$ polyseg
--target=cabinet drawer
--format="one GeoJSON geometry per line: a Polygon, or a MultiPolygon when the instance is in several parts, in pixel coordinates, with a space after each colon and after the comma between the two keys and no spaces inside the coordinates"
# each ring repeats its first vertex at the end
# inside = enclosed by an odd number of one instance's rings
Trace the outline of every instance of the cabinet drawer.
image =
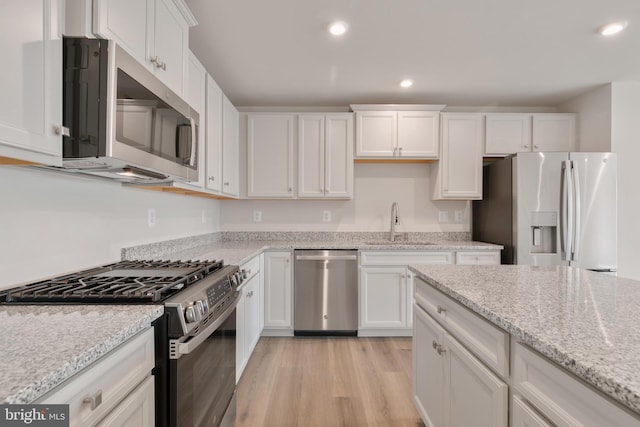
{"type": "Polygon", "coordinates": [[[247,274],[247,277],[245,281],[247,281],[255,275],[260,271],[260,256],[256,256],[240,266],[240,270],[246,270],[247,274]]]}
{"type": "Polygon", "coordinates": [[[414,296],[416,303],[422,307],[435,319],[490,368],[503,377],[509,377],[509,334],[464,307],[420,279],[416,278],[415,283],[415,292],[414,296]]]}
{"type": "Polygon", "coordinates": [[[553,427],[539,415],[525,402],[517,396],[514,395],[512,401],[512,421],[511,426],[514,427],[553,427]]]}
{"type": "Polygon", "coordinates": [[[94,425],[106,415],[142,381],[149,376],[154,365],[154,342],[153,329],[150,328],[121,346],[91,366],[82,371],[40,399],[37,403],[69,404],[70,426],[81,426],[94,425]],[[102,401],[93,411],[90,404],[82,402],[84,398],[96,395],[101,392],[102,401]]]}
{"type": "Polygon", "coordinates": [[[513,383],[517,391],[550,420],[558,426],[618,426],[623,427],[640,426],[640,420],[612,401],[550,361],[521,344],[517,343],[513,348],[514,365],[513,383]]]}
{"type": "Polygon", "coordinates": [[[409,251],[399,250],[397,251],[362,251],[360,254],[360,265],[383,265],[387,266],[396,265],[400,265],[405,266],[409,264],[453,264],[453,252],[439,252],[409,251]]]}
{"type": "Polygon", "coordinates": [[[477,251],[473,252],[456,252],[456,264],[465,265],[495,265],[500,264],[500,253],[496,251],[485,252],[483,251],[477,251]]]}

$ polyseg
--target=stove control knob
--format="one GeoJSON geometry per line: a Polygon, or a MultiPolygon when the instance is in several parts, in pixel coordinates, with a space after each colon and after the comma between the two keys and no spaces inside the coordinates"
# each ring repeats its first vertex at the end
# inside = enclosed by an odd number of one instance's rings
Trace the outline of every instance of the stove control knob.
{"type": "Polygon", "coordinates": [[[204,316],[206,312],[205,311],[203,300],[199,300],[195,302],[195,306],[197,314],[198,320],[202,319],[204,316]]]}
{"type": "Polygon", "coordinates": [[[196,316],[196,310],[194,306],[188,306],[185,310],[185,318],[187,322],[188,323],[192,323],[197,321],[198,320],[196,316]]]}
{"type": "Polygon", "coordinates": [[[205,314],[206,313],[208,313],[210,309],[209,304],[207,299],[203,299],[201,300],[200,300],[203,306],[205,314]]]}

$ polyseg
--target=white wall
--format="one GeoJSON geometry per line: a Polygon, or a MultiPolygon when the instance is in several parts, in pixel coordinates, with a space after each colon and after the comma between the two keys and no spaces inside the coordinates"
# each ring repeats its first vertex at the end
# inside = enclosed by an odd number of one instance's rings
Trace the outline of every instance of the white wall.
{"type": "Polygon", "coordinates": [[[442,201],[434,202],[430,200],[431,186],[429,175],[431,164],[354,164],[354,199],[348,201],[284,200],[244,200],[223,202],[221,210],[221,222],[223,231],[388,231],[390,224],[390,209],[393,202],[398,202],[400,215],[399,231],[429,232],[450,231],[469,231],[469,203],[462,201],[442,201]],[[438,223],[438,210],[445,210],[449,212],[450,223],[438,223]],[[464,211],[464,223],[453,223],[455,209],[464,211]],[[322,222],[322,210],[330,210],[332,218],[330,222],[322,222]],[[253,213],[256,209],[262,212],[262,223],[253,222],[253,213]]]}
{"type": "Polygon", "coordinates": [[[589,151],[594,152],[611,150],[611,84],[607,84],[593,90],[570,100],[559,106],[558,110],[561,112],[573,112],[578,113],[577,122],[577,151],[589,151]]]}
{"type": "Polygon", "coordinates": [[[0,174],[0,289],[17,283],[120,260],[120,248],[141,244],[219,231],[220,201],[155,192],[123,187],[114,183],[6,166],[1,166],[0,174]],[[147,213],[149,208],[156,208],[157,223],[155,227],[147,226],[147,213]]]}
{"type": "Polygon", "coordinates": [[[637,164],[640,160],[640,83],[612,83],[611,130],[611,143],[612,151],[618,153],[618,276],[640,280],[640,263],[638,257],[640,239],[640,191],[637,186],[640,182],[640,168],[637,164]]]}

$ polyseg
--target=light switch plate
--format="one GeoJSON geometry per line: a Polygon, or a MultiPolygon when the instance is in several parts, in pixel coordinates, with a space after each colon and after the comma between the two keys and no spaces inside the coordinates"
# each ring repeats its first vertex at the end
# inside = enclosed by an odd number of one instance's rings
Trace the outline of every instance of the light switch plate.
{"type": "Polygon", "coordinates": [[[449,212],[447,211],[438,211],[438,221],[441,223],[445,222],[449,222],[449,212]]]}

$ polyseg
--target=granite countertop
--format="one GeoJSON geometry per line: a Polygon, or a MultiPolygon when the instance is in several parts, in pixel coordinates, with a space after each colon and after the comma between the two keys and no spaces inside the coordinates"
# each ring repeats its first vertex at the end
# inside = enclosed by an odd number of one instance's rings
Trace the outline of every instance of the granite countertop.
{"type": "Polygon", "coordinates": [[[123,249],[123,259],[158,259],[181,260],[191,259],[208,260],[224,260],[225,264],[240,265],[267,250],[320,249],[393,250],[450,251],[467,250],[471,251],[478,250],[484,251],[491,250],[501,250],[504,246],[487,243],[472,241],[398,241],[393,243],[379,239],[372,239],[367,241],[345,240],[328,240],[324,241],[310,240],[253,240],[219,241],[198,246],[189,249],[183,250],[177,245],[171,250],[172,241],[123,249]]]}
{"type": "Polygon", "coordinates": [[[152,321],[162,315],[164,307],[156,305],[117,306],[83,305],[34,305],[29,306],[0,306],[0,341],[2,345],[0,349],[0,403],[22,404],[31,403],[135,335],[150,326],[152,321]]]}
{"type": "Polygon", "coordinates": [[[419,277],[512,335],[516,340],[529,346],[634,411],[640,413],[640,306],[640,282],[571,267],[555,266],[441,266],[411,265],[410,269],[419,277]]]}

